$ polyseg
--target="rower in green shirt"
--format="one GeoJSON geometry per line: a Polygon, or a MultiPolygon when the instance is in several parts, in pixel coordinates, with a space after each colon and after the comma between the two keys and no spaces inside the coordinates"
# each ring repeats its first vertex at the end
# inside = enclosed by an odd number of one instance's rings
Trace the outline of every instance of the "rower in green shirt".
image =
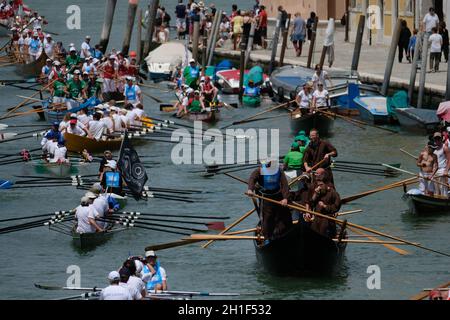
{"type": "Polygon", "coordinates": [[[303,144],[303,146],[299,145],[296,141],[291,145],[291,149],[289,153],[285,156],[284,161],[285,170],[289,171],[292,170],[302,170],[303,168],[303,162],[304,152],[306,148],[303,144]]]}
{"type": "Polygon", "coordinates": [[[99,82],[97,82],[97,78],[94,74],[90,74],[89,77],[89,81],[87,84],[87,97],[90,98],[96,96],[94,97],[98,97],[100,92],[101,92],[101,86],[99,82]]]}
{"type": "Polygon", "coordinates": [[[65,61],[67,68],[67,69],[70,74],[73,74],[74,70],[78,67],[81,67],[82,62],[81,58],[77,55],[77,53],[76,49],[72,47],[70,50],[70,55],[66,57],[66,61],[65,61]]]}
{"type": "Polygon", "coordinates": [[[199,113],[206,109],[205,108],[203,104],[203,103],[200,98],[200,93],[199,91],[195,91],[194,96],[192,99],[190,99],[188,107],[188,111],[194,113],[199,113]]]}
{"type": "Polygon", "coordinates": [[[80,98],[85,99],[87,99],[86,90],[86,83],[82,80],[80,78],[80,72],[81,71],[77,70],[74,72],[74,76],[72,80],[68,81],[66,89],[68,92],[68,107],[69,111],[71,109],[79,106],[79,100],[80,98]]]}
{"type": "Polygon", "coordinates": [[[52,93],[53,100],[52,100],[54,104],[60,104],[65,102],[65,98],[67,93],[66,88],[66,84],[62,75],[58,75],[58,77],[53,84],[51,95],[52,93]]]}

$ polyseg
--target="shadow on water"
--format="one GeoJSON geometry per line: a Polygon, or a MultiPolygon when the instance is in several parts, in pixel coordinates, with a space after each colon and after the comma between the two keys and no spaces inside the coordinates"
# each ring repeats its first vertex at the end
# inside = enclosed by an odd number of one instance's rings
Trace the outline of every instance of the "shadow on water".
{"type": "Polygon", "coordinates": [[[401,212],[401,218],[402,222],[417,230],[431,229],[437,224],[444,224],[449,222],[450,218],[449,213],[432,213],[425,215],[419,215],[414,213],[409,210],[405,210],[401,212]]]}

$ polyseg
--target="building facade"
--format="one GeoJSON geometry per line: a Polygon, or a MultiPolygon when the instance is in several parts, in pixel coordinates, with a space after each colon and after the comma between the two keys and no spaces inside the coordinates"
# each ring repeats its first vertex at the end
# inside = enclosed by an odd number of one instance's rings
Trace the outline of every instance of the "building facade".
{"type": "Polygon", "coordinates": [[[320,20],[328,20],[329,18],[333,18],[337,20],[341,19],[345,13],[346,9],[346,0],[261,0],[261,4],[265,5],[268,15],[272,18],[276,18],[278,13],[278,6],[282,5],[287,12],[293,15],[298,12],[305,18],[309,17],[310,13],[314,12],[318,15],[320,20]]]}

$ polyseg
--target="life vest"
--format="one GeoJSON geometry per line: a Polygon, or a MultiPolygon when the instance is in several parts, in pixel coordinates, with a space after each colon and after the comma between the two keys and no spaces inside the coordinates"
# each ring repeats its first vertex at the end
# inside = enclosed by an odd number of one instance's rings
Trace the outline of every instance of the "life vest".
{"type": "Polygon", "coordinates": [[[125,87],[124,94],[128,101],[137,101],[138,99],[137,93],[137,89],[136,85],[132,85],[131,87],[127,84],[125,87]]]}
{"type": "Polygon", "coordinates": [[[40,44],[40,40],[36,40],[35,39],[31,40],[31,41],[29,46],[31,51],[34,52],[38,52],[39,50],[40,44]]]}
{"type": "Polygon", "coordinates": [[[246,87],[244,91],[244,94],[248,96],[259,96],[260,94],[259,88],[257,87],[246,87]]]}
{"type": "MultiPolygon", "coordinates": [[[[156,274],[153,276],[151,281],[147,282],[147,290],[154,290],[155,286],[163,283],[162,276],[160,270],[160,266],[159,262],[157,262],[155,270],[156,270],[156,274]]],[[[150,271],[146,264],[143,269],[144,274],[149,273],[150,273],[150,271]]]]}
{"type": "Polygon", "coordinates": [[[263,179],[262,184],[263,182],[262,188],[263,186],[264,191],[277,192],[280,188],[281,172],[279,168],[275,174],[271,174],[271,171],[265,166],[267,165],[262,165],[261,172],[263,179]]]}
{"type": "Polygon", "coordinates": [[[106,172],[105,174],[106,184],[107,188],[119,188],[120,186],[120,176],[119,172],[106,172]]]}
{"type": "Polygon", "coordinates": [[[115,70],[114,65],[112,65],[109,63],[108,62],[104,68],[104,78],[109,79],[113,79],[115,75],[115,70]]]}
{"type": "Polygon", "coordinates": [[[202,86],[202,91],[209,91],[213,88],[211,84],[212,83],[204,83],[202,86]]]}

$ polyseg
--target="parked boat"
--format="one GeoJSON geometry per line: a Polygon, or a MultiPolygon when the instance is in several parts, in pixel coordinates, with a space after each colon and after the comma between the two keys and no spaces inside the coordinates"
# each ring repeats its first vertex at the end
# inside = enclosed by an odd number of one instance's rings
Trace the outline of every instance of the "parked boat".
{"type": "Polygon", "coordinates": [[[389,124],[389,113],[387,107],[387,97],[374,95],[376,96],[360,96],[355,98],[354,101],[357,107],[360,112],[360,116],[363,120],[377,124],[389,124]]]}
{"type": "Polygon", "coordinates": [[[337,242],[312,230],[306,222],[300,222],[292,227],[285,235],[278,239],[270,241],[267,245],[254,241],[255,250],[258,262],[262,265],[267,272],[277,275],[293,275],[327,273],[335,271],[341,262],[346,246],[346,242],[337,242]]]}
{"type": "Polygon", "coordinates": [[[184,44],[177,42],[169,42],[162,45],[150,53],[145,60],[146,61],[150,79],[156,82],[159,81],[171,80],[178,66],[179,67],[186,66],[192,58],[192,53],[188,50],[184,44]]]}
{"type": "MultiPolygon", "coordinates": [[[[320,135],[325,137],[331,135],[334,124],[335,119],[332,117],[324,114],[320,112],[315,112],[302,115],[301,113],[290,113],[291,127],[291,131],[295,134],[303,130],[308,136],[311,129],[316,129],[319,131],[320,135]]],[[[336,112],[336,108],[332,108],[329,112],[336,112]]]]}
{"type": "Polygon", "coordinates": [[[404,193],[402,198],[408,205],[410,212],[414,214],[420,215],[441,214],[445,214],[450,213],[450,199],[446,197],[440,196],[432,196],[424,195],[420,190],[416,189],[412,189],[404,193]]]}
{"type": "MultiPolygon", "coordinates": [[[[220,71],[216,73],[218,81],[217,80],[218,85],[221,89],[222,93],[227,94],[239,94],[240,74],[240,70],[234,69],[228,70],[220,71]]],[[[255,86],[260,86],[263,93],[271,94],[270,80],[269,76],[261,72],[261,75],[259,81],[254,80],[255,86]]],[[[244,78],[251,74],[252,70],[246,70],[244,78]]],[[[244,79],[244,86],[248,81],[248,79],[244,79]]],[[[254,67],[257,68],[261,67],[254,67]]]]}
{"type": "Polygon", "coordinates": [[[402,128],[409,131],[425,135],[436,131],[441,122],[439,118],[436,114],[435,110],[424,109],[410,108],[399,108],[395,110],[396,116],[402,128]]]}
{"type": "Polygon", "coordinates": [[[46,64],[46,59],[47,61],[48,57],[44,51],[43,51],[37,60],[33,62],[17,64],[16,67],[16,73],[26,78],[35,77],[36,77],[40,76],[42,69],[46,64]]]}

